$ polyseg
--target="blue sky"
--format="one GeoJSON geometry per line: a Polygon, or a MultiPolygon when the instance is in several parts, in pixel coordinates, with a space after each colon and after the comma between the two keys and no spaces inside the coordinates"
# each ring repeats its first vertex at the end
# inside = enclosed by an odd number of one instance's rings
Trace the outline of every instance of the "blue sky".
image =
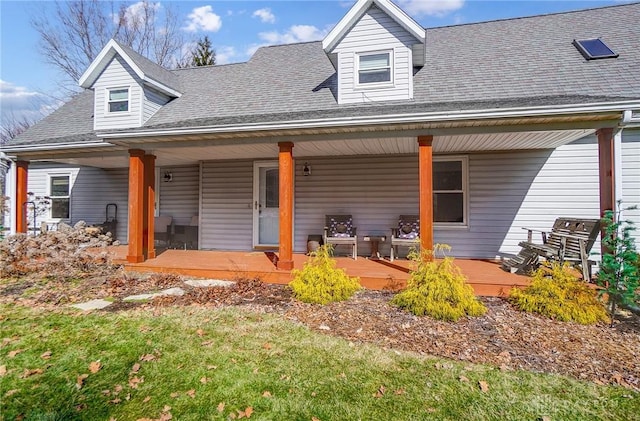
{"type": "MultiPolygon", "coordinates": [[[[347,12],[354,2],[346,0],[309,1],[305,0],[285,1],[169,1],[156,0],[160,8],[172,6],[178,13],[182,31],[187,39],[195,40],[207,34],[216,49],[218,64],[247,61],[256,49],[263,45],[308,41],[321,39],[347,12]]],[[[30,25],[30,17],[36,12],[53,10],[54,4],[50,1],[14,1],[0,0],[0,114],[4,118],[9,115],[19,117],[24,116],[35,117],[58,105],[60,94],[55,85],[62,77],[51,65],[47,64],[37,50],[38,34],[30,25]]],[[[588,1],[547,1],[421,0],[393,0],[421,24],[427,28],[582,9],[616,4],[621,1],[592,0],[588,1]]],[[[135,9],[136,1],[130,1],[130,5],[135,9]]]]}

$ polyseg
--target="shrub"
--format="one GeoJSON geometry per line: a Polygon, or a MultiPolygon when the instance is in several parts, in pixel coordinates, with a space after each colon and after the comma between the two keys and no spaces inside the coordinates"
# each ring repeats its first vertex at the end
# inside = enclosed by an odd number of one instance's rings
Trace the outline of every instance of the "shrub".
{"type": "Polygon", "coordinates": [[[293,270],[294,279],[289,284],[293,292],[294,297],[303,302],[312,303],[326,304],[330,302],[346,300],[352,296],[355,292],[361,288],[358,277],[349,277],[343,269],[337,268],[335,260],[331,258],[332,250],[331,245],[324,245],[319,248],[305,264],[302,270],[293,270]]]}
{"type": "Polygon", "coordinates": [[[608,320],[607,313],[603,304],[597,298],[597,292],[582,281],[565,265],[555,263],[549,268],[543,266],[536,271],[531,284],[523,290],[512,288],[509,300],[519,309],[523,311],[536,313],[562,321],[571,321],[583,324],[593,324],[608,320]]]}
{"type": "Polygon", "coordinates": [[[102,235],[98,229],[87,228],[85,223],[80,221],[73,228],[64,224],[60,224],[57,231],[50,231],[37,236],[22,234],[17,234],[6,238],[0,242],[0,278],[9,277],[17,277],[33,274],[42,275],[54,280],[82,279],[97,273],[112,271],[111,258],[105,247],[112,242],[110,235],[102,235]]]}
{"type": "MultiPolygon", "coordinates": [[[[437,261],[431,259],[432,254],[429,250],[419,253],[412,251],[408,256],[415,262],[416,268],[411,273],[406,289],[399,293],[393,298],[392,303],[419,316],[428,315],[436,319],[450,321],[456,321],[464,316],[480,316],[486,312],[486,307],[476,298],[472,287],[466,283],[466,278],[458,267],[453,263],[454,259],[450,257],[437,261]]],[[[444,246],[439,246],[438,249],[449,249],[444,246]]]]}
{"type": "Polygon", "coordinates": [[[606,251],[603,255],[599,273],[595,282],[602,288],[600,293],[609,295],[609,312],[612,322],[616,311],[616,303],[626,308],[637,309],[640,304],[640,258],[636,250],[635,243],[632,233],[635,229],[633,221],[627,220],[622,220],[623,211],[635,210],[635,206],[629,207],[625,209],[621,207],[621,202],[617,202],[618,212],[606,211],[603,220],[605,233],[601,241],[606,251]]]}

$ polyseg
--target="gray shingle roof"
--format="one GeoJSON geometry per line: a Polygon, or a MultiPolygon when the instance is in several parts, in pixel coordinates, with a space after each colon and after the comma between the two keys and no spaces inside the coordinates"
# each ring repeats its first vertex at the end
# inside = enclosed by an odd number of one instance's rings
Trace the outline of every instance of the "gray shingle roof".
{"type": "MultiPolygon", "coordinates": [[[[161,108],[142,128],[187,127],[380,114],[409,112],[462,110],[607,102],[622,100],[640,100],[640,49],[637,44],[640,39],[640,3],[580,11],[429,29],[426,41],[426,64],[414,76],[414,100],[350,105],[337,105],[335,70],[318,42],[266,47],[259,49],[247,63],[167,71],[178,79],[182,95],[161,108]],[[586,61],[572,44],[573,39],[601,37],[620,57],[613,59],[586,61]]],[[[63,139],[83,133],[91,133],[92,123],[87,119],[94,109],[87,92],[81,100],[71,101],[15,140],[13,144],[41,142],[43,137],[63,139]]]]}
{"type": "Polygon", "coordinates": [[[145,75],[175,90],[181,91],[180,90],[179,78],[172,72],[160,66],[129,47],[116,41],[116,42],[136,64],[141,69],[145,75]]]}

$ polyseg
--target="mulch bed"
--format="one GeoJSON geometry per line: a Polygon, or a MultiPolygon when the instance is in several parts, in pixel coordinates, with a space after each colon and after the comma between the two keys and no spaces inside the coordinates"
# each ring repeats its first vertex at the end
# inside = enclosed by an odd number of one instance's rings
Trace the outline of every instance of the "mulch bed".
{"type": "Polygon", "coordinates": [[[117,311],[144,306],[202,305],[211,307],[242,306],[254,311],[277,314],[304,325],[315,331],[342,337],[351,341],[376,344],[382,347],[444,357],[467,362],[489,364],[504,370],[522,369],[531,371],[561,374],[601,384],[615,384],[640,391],[640,318],[631,314],[620,314],[612,328],[608,325],[593,325],[587,326],[551,320],[516,310],[506,300],[499,298],[482,298],[489,311],[482,317],[463,319],[455,323],[437,321],[427,317],[418,317],[389,304],[393,292],[362,290],[349,300],[324,306],[300,303],[292,298],[287,286],[265,284],[257,280],[243,280],[230,287],[193,288],[183,283],[180,277],[172,275],[155,275],[138,277],[120,275],[98,279],[91,279],[75,285],[51,282],[39,290],[35,281],[7,282],[0,283],[0,302],[21,302],[25,304],[46,306],[66,304],[95,298],[114,297],[117,302],[103,311],[117,311]],[[150,303],[124,303],[119,299],[129,295],[169,288],[179,286],[187,292],[183,296],[157,298],[150,303]],[[26,282],[34,291],[28,295],[22,282],[26,282]]]}

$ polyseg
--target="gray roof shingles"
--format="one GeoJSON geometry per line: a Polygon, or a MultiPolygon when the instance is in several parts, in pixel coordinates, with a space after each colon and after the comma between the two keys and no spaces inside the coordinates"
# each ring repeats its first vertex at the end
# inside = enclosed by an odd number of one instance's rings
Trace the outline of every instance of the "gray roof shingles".
{"type": "MultiPolygon", "coordinates": [[[[640,98],[640,49],[636,44],[640,36],[640,2],[597,9],[428,29],[426,41],[426,65],[414,75],[414,100],[350,105],[338,105],[335,96],[335,71],[319,42],[263,47],[246,63],[167,71],[156,65],[150,66],[162,70],[154,78],[170,73],[176,80],[166,80],[168,85],[178,84],[183,95],[162,107],[141,129],[207,126],[391,113],[460,110],[607,102],[640,98]],[[600,37],[618,54],[619,58],[586,61],[572,44],[572,40],[600,37]]],[[[12,142],[12,144],[43,143],[43,137],[60,141],[86,133],[86,140],[95,139],[92,129],[92,94],[88,92],[78,96],[12,142]]],[[[137,63],[141,57],[146,60],[144,72],[151,61],[134,52],[137,63]]]]}

